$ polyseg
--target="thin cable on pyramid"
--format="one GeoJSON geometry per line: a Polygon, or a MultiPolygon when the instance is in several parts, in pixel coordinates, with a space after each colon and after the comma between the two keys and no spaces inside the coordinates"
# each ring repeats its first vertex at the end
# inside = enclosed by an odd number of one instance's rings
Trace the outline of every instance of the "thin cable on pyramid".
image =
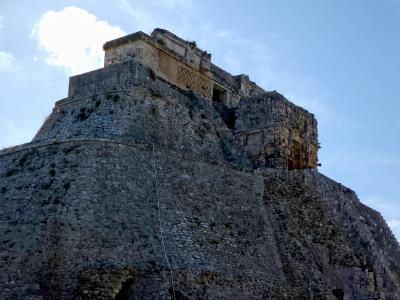
{"type": "Polygon", "coordinates": [[[158,216],[160,233],[161,241],[164,253],[165,258],[168,266],[170,270],[170,274],[172,289],[174,300],[176,300],[175,293],[173,274],[172,268],[168,257],[165,245],[161,219],[160,205],[160,201],[158,189],[157,171],[156,169],[155,148],[154,144],[152,143],[153,164],[154,175],[155,181],[155,186],[157,202],[158,212],[158,216]]]}

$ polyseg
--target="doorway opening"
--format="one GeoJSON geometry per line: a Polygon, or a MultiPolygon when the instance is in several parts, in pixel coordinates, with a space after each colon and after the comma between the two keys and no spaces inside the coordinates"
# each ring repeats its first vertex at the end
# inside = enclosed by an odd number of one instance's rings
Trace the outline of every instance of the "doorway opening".
{"type": "Polygon", "coordinates": [[[133,283],[133,279],[129,279],[123,283],[121,288],[117,295],[116,294],[115,300],[127,300],[132,299],[133,295],[132,286],[134,282],[133,283]]]}
{"type": "Polygon", "coordinates": [[[297,169],[295,170],[301,169],[303,168],[302,155],[301,149],[301,145],[299,142],[295,141],[293,141],[292,150],[292,157],[288,159],[288,169],[290,170],[297,169]]]}
{"type": "Polygon", "coordinates": [[[214,83],[213,88],[212,100],[219,103],[227,105],[227,91],[222,87],[215,84],[214,83]]]}

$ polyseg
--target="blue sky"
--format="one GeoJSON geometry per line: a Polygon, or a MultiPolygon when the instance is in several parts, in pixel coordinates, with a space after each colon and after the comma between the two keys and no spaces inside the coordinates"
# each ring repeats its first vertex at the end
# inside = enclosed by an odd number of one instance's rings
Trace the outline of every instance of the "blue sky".
{"type": "Polygon", "coordinates": [[[189,40],[196,40],[198,45],[212,54],[213,62],[234,74],[244,73],[267,90],[278,90],[290,100],[314,113],[319,123],[321,172],[355,190],[363,202],[381,212],[400,240],[400,158],[399,154],[400,104],[397,89],[400,85],[400,0],[345,0],[261,1],[158,0],[148,1],[121,0],[111,1],[15,1],[1,0],[0,8],[0,148],[29,142],[51,110],[55,101],[67,96],[68,76],[102,67],[103,58],[102,45],[105,41],[140,30],[149,33],[156,27],[165,28],[189,40]]]}

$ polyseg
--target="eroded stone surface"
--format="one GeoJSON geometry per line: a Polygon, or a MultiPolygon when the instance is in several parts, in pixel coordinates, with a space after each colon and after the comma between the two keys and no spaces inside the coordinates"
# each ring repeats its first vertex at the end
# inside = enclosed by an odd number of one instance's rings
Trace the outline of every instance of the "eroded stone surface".
{"type": "Polygon", "coordinates": [[[153,75],[148,67],[132,60],[111,64],[103,69],[70,78],[69,97],[56,102],[55,108],[31,143],[0,151],[0,299],[308,299],[400,299],[400,256],[399,245],[380,214],[360,203],[353,191],[319,173],[312,164],[289,172],[288,158],[295,139],[302,138],[304,162],[307,156],[316,155],[317,136],[314,116],[273,92],[244,99],[239,107],[229,107],[173,85],[153,75]],[[265,161],[254,160],[248,152],[247,137],[240,133],[254,134],[253,129],[263,134],[265,148],[258,148],[265,161]],[[249,117],[255,117],[259,120],[253,126],[249,117]],[[274,129],[265,129],[269,123],[274,129]]]}

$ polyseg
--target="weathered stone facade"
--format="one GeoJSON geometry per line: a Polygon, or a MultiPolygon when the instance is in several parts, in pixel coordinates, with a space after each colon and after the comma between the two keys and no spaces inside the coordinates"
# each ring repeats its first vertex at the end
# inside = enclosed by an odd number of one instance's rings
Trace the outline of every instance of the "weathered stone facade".
{"type": "Polygon", "coordinates": [[[319,147],[317,133],[317,122],[313,115],[302,108],[291,103],[278,93],[274,92],[269,92],[256,97],[246,98],[241,101],[237,110],[237,120],[235,125],[236,135],[244,146],[247,156],[253,161],[254,165],[263,167],[287,169],[291,170],[296,169],[317,168],[317,152],[319,147]]]}
{"type": "MultiPolygon", "coordinates": [[[[358,299],[400,299],[400,252],[399,245],[380,214],[360,203],[354,192],[324,176],[315,169],[317,145],[316,122],[312,115],[291,103],[275,92],[241,96],[242,101],[230,107],[174,84],[140,61],[121,57],[122,61],[109,63],[102,69],[70,78],[69,96],[57,102],[53,111],[32,142],[0,151],[0,299],[358,299]],[[301,144],[299,161],[292,160],[293,171],[288,160],[295,155],[294,141],[301,144]],[[255,148],[250,148],[249,136],[258,133],[261,137],[255,148]]],[[[227,75],[219,70],[219,79],[227,75]]],[[[211,65],[210,72],[217,70],[211,65]]]]}
{"type": "MultiPolygon", "coordinates": [[[[255,166],[261,166],[288,169],[294,169],[317,168],[317,152],[319,148],[317,134],[317,122],[312,114],[288,101],[283,96],[276,93],[267,93],[253,82],[245,75],[234,76],[212,64],[210,54],[198,48],[194,42],[188,42],[165,30],[155,29],[151,36],[140,32],[108,42],[104,45],[105,55],[105,67],[128,61],[138,62],[149,68],[152,76],[157,76],[175,85],[184,90],[190,90],[205,98],[221,103],[233,109],[237,113],[230,118],[238,118],[238,125],[232,124],[248,156],[253,162],[255,166]]],[[[72,86],[72,90],[81,88],[72,86]]],[[[98,82],[97,79],[90,82],[98,82]]]]}
{"type": "Polygon", "coordinates": [[[136,61],[148,67],[152,72],[153,76],[158,76],[184,90],[191,90],[206,98],[212,99],[230,106],[236,106],[239,102],[241,97],[257,95],[266,92],[250,80],[248,76],[244,75],[233,76],[227,72],[219,68],[211,63],[211,54],[198,48],[195,42],[186,41],[167,31],[162,29],[155,29],[150,36],[142,32],[138,32],[106,43],[104,46],[105,54],[105,66],[128,61],[136,61]]]}

